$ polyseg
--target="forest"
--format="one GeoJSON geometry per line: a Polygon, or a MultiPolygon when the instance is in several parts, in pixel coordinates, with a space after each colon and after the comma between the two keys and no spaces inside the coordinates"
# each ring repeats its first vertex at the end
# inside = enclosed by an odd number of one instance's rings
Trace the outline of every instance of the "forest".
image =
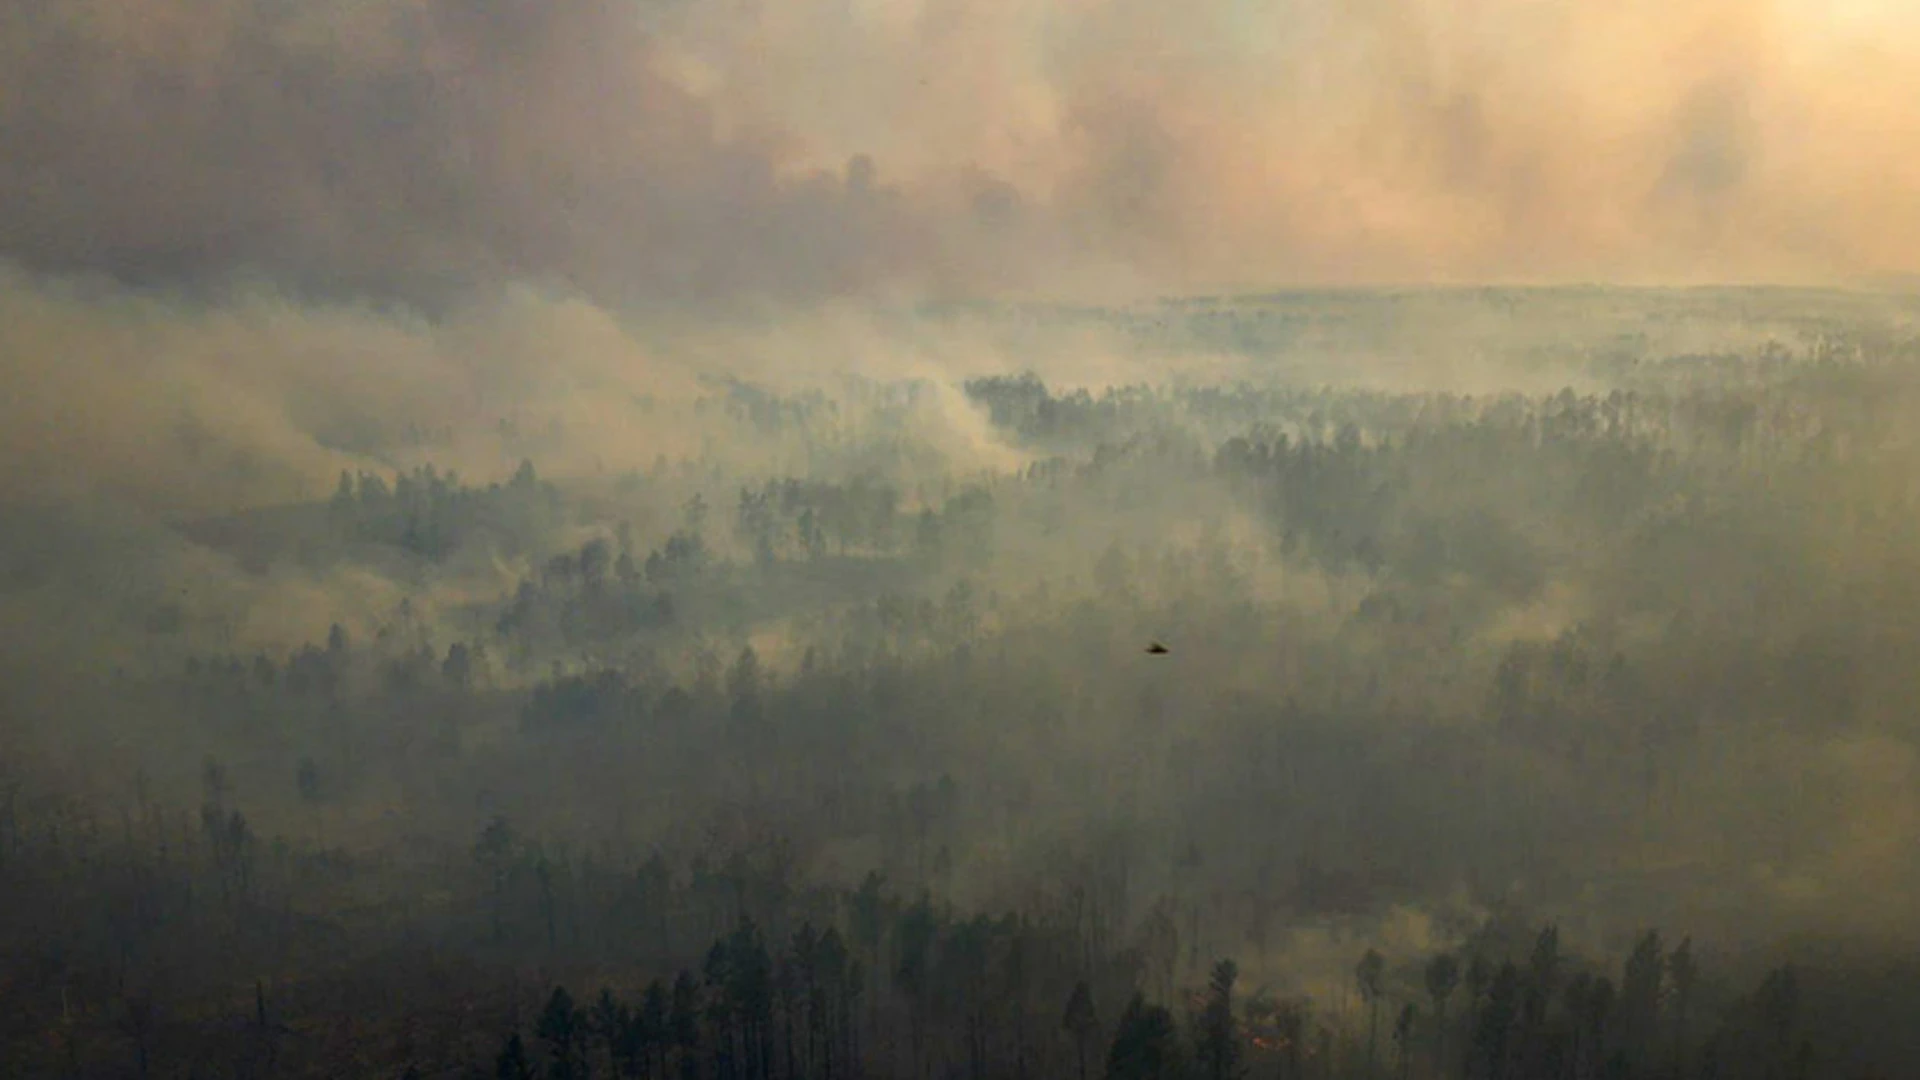
{"type": "Polygon", "coordinates": [[[864,339],[871,354],[906,336],[980,346],[969,365],[818,363],[586,388],[477,416],[315,420],[333,458],[291,498],[253,497],[278,482],[259,450],[180,421],[193,497],[137,514],[110,495],[7,497],[0,560],[0,1074],[17,1077],[772,1080],[1865,1080],[1903,1075],[1920,1054],[1920,847],[1920,443],[1920,305],[1902,297],[1798,291],[1566,289],[1294,293],[1102,307],[985,305],[900,311],[864,339]]]}

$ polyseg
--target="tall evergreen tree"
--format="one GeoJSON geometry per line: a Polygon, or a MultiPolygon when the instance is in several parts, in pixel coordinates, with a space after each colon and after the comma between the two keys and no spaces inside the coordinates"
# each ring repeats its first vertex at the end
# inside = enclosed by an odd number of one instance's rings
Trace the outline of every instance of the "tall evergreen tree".
{"type": "Polygon", "coordinates": [[[1130,1001],[1119,1022],[1108,1056],[1105,1080],[1171,1080],[1177,1068],[1176,1028],[1171,1014],[1164,1006],[1150,1005],[1137,992],[1130,1001]]]}
{"type": "Polygon", "coordinates": [[[1459,982],[1460,970],[1457,958],[1451,952],[1442,952],[1432,957],[1425,969],[1426,988],[1433,1005],[1434,1019],[1433,1069],[1436,1076],[1445,1076],[1445,1050],[1448,1018],[1447,1013],[1448,1002],[1459,982]]]}
{"type": "Polygon", "coordinates": [[[1076,982],[1065,1008],[1061,1025],[1074,1041],[1079,1080],[1086,1080],[1088,1050],[1097,1030],[1097,1019],[1088,982],[1083,979],[1076,982]]]}
{"type": "Polygon", "coordinates": [[[545,1045],[549,1063],[548,1074],[551,1080],[585,1080],[586,1070],[581,1049],[583,1030],[582,1017],[565,988],[557,986],[550,996],[537,1023],[536,1034],[545,1045]]]}
{"type": "Polygon", "coordinates": [[[518,1033],[513,1033],[508,1038],[496,1059],[495,1074],[497,1080],[534,1080],[534,1071],[526,1053],[523,1041],[518,1033]]]}
{"type": "Polygon", "coordinates": [[[1233,1006],[1233,991],[1238,975],[1237,965],[1230,959],[1223,959],[1214,966],[1210,979],[1206,1003],[1200,1019],[1200,1058],[1208,1080],[1232,1080],[1236,1075],[1240,1055],[1239,1034],[1233,1006]]]}
{"type": "Polygon", "coordinates": [[[1377,1061],[1378,1027],[1380,1003],[1384,993],[1384,959],[1376,950],[1369,948],[1356,966],[1355,972],[1357,989],[1368,1010],[1369,1019],[1366,1075],[1370,1079],[1375,1076],[1377,1061]]]}

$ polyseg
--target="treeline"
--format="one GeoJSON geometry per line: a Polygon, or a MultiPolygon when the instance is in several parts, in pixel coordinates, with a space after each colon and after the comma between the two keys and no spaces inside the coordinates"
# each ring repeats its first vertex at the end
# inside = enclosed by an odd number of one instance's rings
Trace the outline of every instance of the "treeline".
{"type": "Polygon", "coordinates": [[[403,698],[416,692],[466,690],[489,683],[493,668],[485,641],[456,641],[439,651],[408,601],[404,599],[389,622],[382,625],[371,646],[354,646],[346,629],[333,623],[324,645],[310,642],[277,659],[263,650],[248,658],[235,655],[191,655],[183,662],[181,690],[186,701],[211,713],[267,715],[316,703],[336,707],[347,701],[389,695],[403,698]]]}
{"type": "Polygon", "coordinates": [[[0,1028],[22,1076],[336,1075],[351,1060],[357,1075],[755,1080],[1086,1076],[1122,1080],[1215,1080],[1251,1076],[1335,1080],[1859,1078],[1843,1048],[1823,1043],[1797,968],[1775,967],[1744,991],[1704,968],[1691,944],[1646,931],[1616,968],[1566,951],[1558,929],[1496,918],[1436,955],[1361,953],[1347,972],[1299,969],[1283,954],[1246,971],[1233,961],[1187,965],[1191,945],[1159,909],[1122,923],[1079,887],[1045,892],[1020,910],[971,912],[922,892],[899,895],[878,873],[845,890],[799,878],[781,840],[713,862],[703,853],[676,869],[657,854],[638,864],[603,863],[522,837],[503,820],[483,829],[467,860],[415,875],[399,865],[263,842],[234,805],[224,769],[209,762],[197,822],[172,824],[153,806],[112,835],[51,805],[10,812],[0,858],[12,886],[0,901],[20,1013],[0,1028]],[[406,981],[352,1004],[364,1033],[417,1029],[417,1037],[367,1041],[340,1026],[322,983],[357,978],[406,981]],[[318,895],[358,893],[370,885],[406,900],[369,919],[312,913],[318,895]],[[607,883],[604,914],[586,924],[557,897],[584,875],[607,883]],[[395,949],[474,958],[420,982],[395,949]],[[534,958],[558,980],[511,974],[534,958]],[[543,1004],[521,1010],[535,986],[543,1004]]]}
{"type": "Polygon", "coordinates": [[[617,531],[617,545],[600,536],[586,541],[576,550],[550,555],[535,574],[523,578],[492,626],[511,658],[520,664],[540,655],[573,650],[660,630],[674,624],[677,610],[670,586],[680,585],[703,567],[707,555],[698,533],[676,532],[661,548],[648,553],[643,562],[636,559],[630,529],[623,525],[617,531]]]}
{"type": "Polygon", "coordinates": [[[445,558],[480,534],[490,535],[508,553],[530,550],[561,517],[560,494],[554,486],[540,480],[531,462],[524,460],[508,483],[491,483],[482,489],[464,484],[457,472],[440,473],[431,464],[395,474],[391,482],[378,474],[342,472],[328,509],[333,528],[354,541],[391,546],[432,561],[445,558]]]}
{"type": "MultiPolygon", "coordinates": [[[[1002,439],[1043,455],[1001,475],[906,479],[881,469],[798,476],[692,463],[640,485],[546,484],[527,466],[509,483],[477,490],[436,471],[345,479],[332,505],[344,549],[418,599],[309,643],[168,659],[60,712],[18,745],[73,747],[16,766],[0,823],[2,990],[26,1004],[4,1033],[36,1075],[127,1069],[133,1041],[163,1075],[226,1039],[235,995],[247,1040],[286,1072],[321,1016],[358,1017],[359,999],[298,1005],[302,980],[402,970],[401,956],[457,957],[479,968],[363,1008],[388,1019],[448,1001],[446,1067],[491,1069],[512,1027],[527,1066],[709,1078],[1022,1076],[1567,1077],[1843,1076],[1837,1036],[1806,1018],[1807,977],[1780,970],[1742,998],[1696,973],[1692,950],[1650,940],[1618,971],[1583,964],[1546,935],[1458,946],[1450,961],[1393,957],[1335,973],[1291,967],[1290,929],[1363,926],[1394,907],[1534,898],[1545,912],[1620,901],[1603,919],[1642,925],[1668,917],[1658,866],[1762,926],[1771,904],[1853,904],[1852,894],[1904,885],[1854,846],[1900,819],[1916,643],[1898,612],[1920,590],[1920,499],[1898,439],[1902,384],[1854,361],[1798,365],[1625,369],[1620,390],[1479,396],[1240,387],[1058,393],[1027,377],[969,385],[1002,439]],[[514,979],[613,994],[598,1021],[508,1015],[514,979]],[[63,804],[39,767],[86,776],[63,804]],[[809,967],[848,1004],[795,989],[809,967]],[[452,555],[500,536],[497,564],[452,555]],[[845,889],[871,870],[894,891],[845,889]],[[847,963],[818,959],[834,933],[847,963]]],[[[828,405],[739,390],[734,416],[804,440],[845,421],[828,405]]],[[[314,506],[272,521],[318,522],[314,506]]]]}
{"type": "Polygon", "coordinates": [[[1792,966],[1775,967],[1745,994],[1704,980],[1688,939],[1669,951],[1657,931],[1646,931],[1616,974],[1561,950],[1557,927],[1545,927],[1521,957],[1499,953],[1491,926],[1463,948],[1393,964],[1369,947],[1351,971],[1358,1009],[1262,987],[1247,995],[1232,959],[1214,964],[1204,985],[1162,1001],[1141,986],[1138,950],[1094,959],[1056,922],[1013,915],[960,919],[921,903],[886,910],[864,889],[854,913],[859,941],[851,949],[838,928],[803,923],[788,942],[772,944],[749,917],[711,946],[701,966],[652,980],[630,1000],[610,986],[586,1003],[555,986],[532,1026],[532,1039],[510,1030],[493,1065],[501,1080],[589,1077],[755,1080],[843,1076],[902,1077],[1097,1076],[1112,1080],[1226,1080],[1233,1077],[1504,1080],[1523,1078],[1802,1078],[1827,1074],[1802,1012],[1800,978],[1792,966]]]}

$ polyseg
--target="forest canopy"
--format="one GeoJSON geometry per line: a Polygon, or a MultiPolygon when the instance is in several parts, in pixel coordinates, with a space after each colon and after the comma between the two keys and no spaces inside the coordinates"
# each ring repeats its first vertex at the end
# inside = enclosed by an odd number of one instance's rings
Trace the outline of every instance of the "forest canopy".
{"type": "MultiPolygon", "coordinates": [[[[741,365],[736,374],[610,382],[618,367],[563,357],[554,370],[602,389],[529,392],[509,411],[403,417],[337,395],[322,422],[272,437],[212,412],[136,457],[83,451],[8,489],[0,604],[10,645],[0,775],[0,971],[11,1002],[0,1045],[32,1075],[856,1076],[1861,1077],[1912,1058],[1915,763],[1920,536],[1913,303],[1855,292],[1587,290],[1284,294],[1109,307],[984,306],[897,311],[859,330],[872,356],[905,341],[979,343],[967,367],[741,365]],[[198,477],[186,496],[119,497],[157,476],[198,477]]],[[[363,342],[426,373],[462,370],[457,320],[422,328],[368,316],[363,342]]],[[[795,326],[829,344],[850,330],[795,326]]],[[[501,392],[477,361],[469,386],[501,392]]]]}

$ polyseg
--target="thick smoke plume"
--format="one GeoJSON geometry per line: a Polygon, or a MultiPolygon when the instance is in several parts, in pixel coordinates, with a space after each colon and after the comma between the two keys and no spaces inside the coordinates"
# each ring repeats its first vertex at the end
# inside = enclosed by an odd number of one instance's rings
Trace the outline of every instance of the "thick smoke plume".
{"type": "Polygon", "coordinates": [[[37,268],[173,283],[255,271],[300,288],[440,299],[478,281],[555,281],[622,304],[1267,285],[1272,283],[1524,279],[1852,278],[1913,272],[1920,141],[1889,102],[1914,98],[1920,28],[1892,4],[1725,0],[1599,4],[1510,0],[1152,4],[1132,1],[702,4],[601,0],[278,4],[96,1],[8,7],[0,35],[0,252],[37,268]]]}
{"type": "Polygon", "coordinates": [[[0,1056],[34,1075],[167,1075],[190,1062],[244,1076],[388,1073],[512,1075],[526,1034],[553,1075],[567,1075],[569,1007],[550,982],[609,986],[588,1029],[615,1069],[648,977],[698,1046],[656,1047],[661,1074],[751,1076],[1092,1075],[1139,991],[1186,1045],[1209,1014],[1182,1003],[1237,958],[1248,1075],[1383,1076],[1447,1076],[1476,1054],[1493,1075],[1696,1076],[1690,1055],[1741,1049],[1718,1075],[1843,1077],[1911,1056],[1920,813],[1917,300],[1885,285],[1920,266],[1919,25],[1899,0],[737,0],[0,0],[0,980],[24,1005],[0,1027],[0,1056]],[[840,1072],[729,1057],[763,994],[743,975],[776,956],[786,1028],[849,1050],[840,1072]],[[826,956],[822,927],[846,937],[833,1004],[785,981],[826,956]],[[1781,1018],[1785,956],[1821,958],[1798,1028],[1781,1018]],[[1311,1002],[1312,1072],[1261,1025],[1311,1002]],[[1617,1027],[1592,1041],[1600,982],[1625,959],[1617,1027]],[[1467,965],[1450,1015],[1427,960],[1467,965]]]}

